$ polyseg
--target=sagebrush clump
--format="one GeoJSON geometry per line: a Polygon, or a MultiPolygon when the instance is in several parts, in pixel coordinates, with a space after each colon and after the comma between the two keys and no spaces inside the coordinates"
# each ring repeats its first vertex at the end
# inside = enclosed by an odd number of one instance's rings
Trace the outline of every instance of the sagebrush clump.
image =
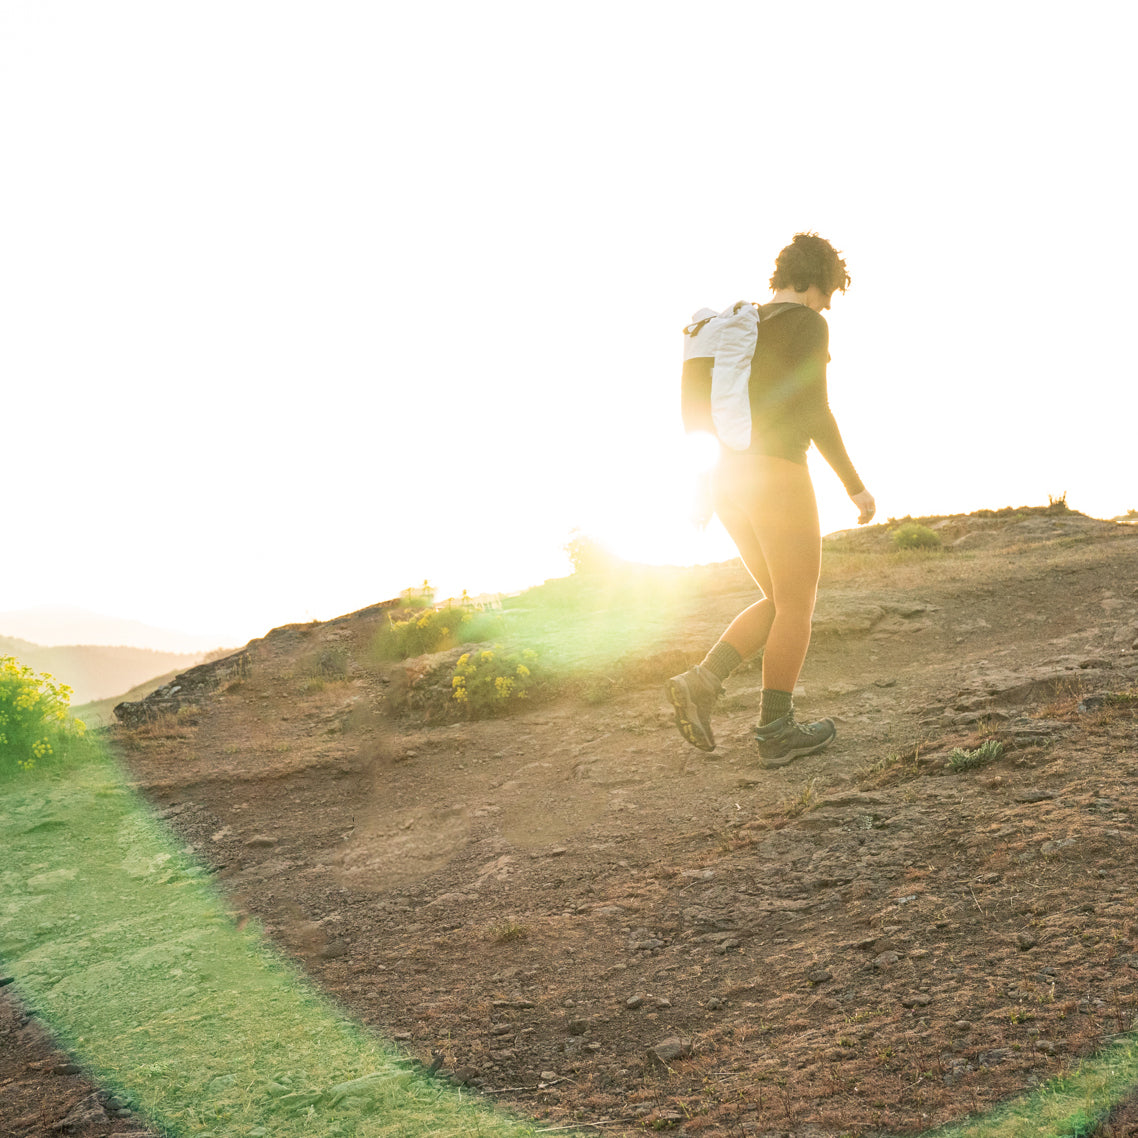
{"type": "Polygon", "coordinates": [[[938,534],[928,527],[914,522],[906,522],[892,532],[891,537],[894,547],[900,550],[923,549],[936,549],[941,547],[942,543],[938,534]]]}

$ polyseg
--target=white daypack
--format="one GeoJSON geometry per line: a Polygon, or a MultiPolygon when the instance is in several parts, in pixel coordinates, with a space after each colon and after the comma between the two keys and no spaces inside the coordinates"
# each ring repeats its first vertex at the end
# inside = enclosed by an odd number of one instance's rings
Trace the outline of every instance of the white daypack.
{"type": "Polygon", "coordinates": [[[691,324],[684,328],[684,357],[681,388],[681,405],[685,431],[709,431],[731,450],[744,451],[751,445],[751,420],[749,386],[751,364],[757,341],[757,329],[760,318],[758,307],[750,302],[741,301],[720,313],[706,308],[694,313],[691,324]]]}

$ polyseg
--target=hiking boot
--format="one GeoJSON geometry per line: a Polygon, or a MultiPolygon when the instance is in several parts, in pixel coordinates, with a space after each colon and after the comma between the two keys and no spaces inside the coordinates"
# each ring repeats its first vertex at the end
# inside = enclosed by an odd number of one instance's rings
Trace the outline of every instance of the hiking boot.
{"type": "Polygon", "coordinates": [[[796,723],[792,709],[787,715],[768,724],[754,728],[754,735],[759,747],[760,765],[767,768],[779,767],[799,758],[821,751],[835,738],[836,730],[832,720],[826,719],[805,725],[796,723]]]}
{"type": "Polygon", "coordinates": [[[717,697],[723,689],[719,680],[709,671],[701,665],[697,665],[687,671],[666,681],[665,692],[675,711],[676,726],[685,740],[701,750],[711,752],[715,747],[710,720],[717,697]]]}

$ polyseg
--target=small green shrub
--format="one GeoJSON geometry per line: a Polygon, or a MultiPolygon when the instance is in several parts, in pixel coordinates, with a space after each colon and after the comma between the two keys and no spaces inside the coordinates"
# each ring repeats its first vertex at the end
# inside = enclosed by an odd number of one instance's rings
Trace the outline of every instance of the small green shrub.
{"type": "Polygon", "coordinates": [[[941,547],[942,543],[939,535],[929,528],[918,523],[908,522],[900,525],[891,535],[891,539],[895,548],[899,550],[924,549],[933,549],[941,547]]]}
{"type": "Polygon", "coordinates": [[[991,739],[986,741],[977,748],[971,751],[956,747],[952,752],[946,764],[949,769],[956,773],[978,768],[998,759],[1004,752],[1004,743],[991,739]]]}
{"type": "Polygon", "coordinates": [[[56,682],[51,675],[39,675],[12,657],[0,657],[0,776],[33,769],[38,763],[62,756],[74,741],[82,738],[86,729],[82,722],[71,718],[69,711],[71,688],[56,682]]]}
{"type": "Polygon", "coordinates": [[[536,681],[534,670],[537,654],[529,649],[516,653],[504,653],[496,645],[494,649],[465,654],[457,661],[451,680],[453,700],[460,704],[471,718],[480,718],[502,713],[512,705],[527,698],[536,681]]]}

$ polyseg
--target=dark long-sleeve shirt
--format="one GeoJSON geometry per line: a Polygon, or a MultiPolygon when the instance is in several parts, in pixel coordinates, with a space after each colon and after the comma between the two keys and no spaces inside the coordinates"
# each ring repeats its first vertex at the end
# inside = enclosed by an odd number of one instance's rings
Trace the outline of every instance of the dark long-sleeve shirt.
{"type": "Polygon", "coordinates": [[[761,306],[749,386],[751,408],[752,440],[748,453],[776,456],[805,465],[807,451],[812,440],[851,496],[865,489],[849,457],[828,402],[826,368],[829,361],[828,326],[821,314],[801,304],[778,303],[761,306]]]}

